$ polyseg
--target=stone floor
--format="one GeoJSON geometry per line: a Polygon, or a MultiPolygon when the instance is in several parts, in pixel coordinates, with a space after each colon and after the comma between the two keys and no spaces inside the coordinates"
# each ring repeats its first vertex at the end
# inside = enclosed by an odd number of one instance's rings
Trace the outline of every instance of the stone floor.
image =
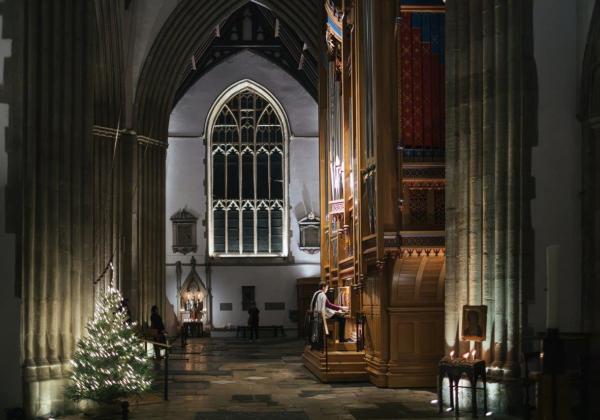
{"type": "MultiPolygon", "coordinates": [[[[162,381],[157,381],[154,392],[137,401],[131,400],[130,419],[193,419],[197,420],[248,419],[257,420],[354,419],[437,419],[441,417],[454,418],[450,412],[438,417],[436,407],[429,402],[437,396],[429,390],[380,389],[366,383],[340,384],[324,384],[315,379],[301,364],[303,344],[300,340],[265,339],[255,342],[237,339],[198,338],[190,340],[185,350],[176,347],[170,359],[169,402],[162,401],[162,381]]],[[[72,420],[82,416],[69,416],[72,420]]]]}

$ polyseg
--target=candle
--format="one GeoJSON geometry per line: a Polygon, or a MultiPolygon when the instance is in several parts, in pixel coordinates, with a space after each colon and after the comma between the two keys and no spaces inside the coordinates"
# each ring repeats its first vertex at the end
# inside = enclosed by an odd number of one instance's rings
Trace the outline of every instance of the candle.
{"type": "Polygon", "coordinates": [[[455,352],[453,349],[450,353],[451,360],[453,360],[453,359],[455,352]]]}
{"type": "Polygon", "coordinates": [[[547,277],[546,288],[546,325],[547,329],[558,328],[558,319],[559,277],[559,245],[551,245],[546,248],[546,273],[547,277]]]}
{"type": "Polygon", "coordinates": [[[475,360],[476,350],[477,349],[473,349],[471,352],[472,359],[473,361],[475,360]]]}
{"type": "Polygon", "coordinates": [[[462,357],[464,358],[462,359],[468,360],[470,353],[468,352],[466,353],[464,353],[462,357]]]}

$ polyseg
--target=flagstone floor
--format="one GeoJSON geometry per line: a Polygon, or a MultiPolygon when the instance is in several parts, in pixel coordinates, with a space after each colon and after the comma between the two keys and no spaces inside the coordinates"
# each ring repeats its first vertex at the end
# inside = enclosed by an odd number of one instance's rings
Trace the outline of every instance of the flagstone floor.
{"type": "MultiPolygon", "coordinates": [[[[137,419],[218,420],[229,419],[233,420],[250,419],[255,420],[360,419],[438,419],[436,407],[429,402],[437,396],[429,390],[381,389],[365,383],[356,384],[324,384],[315,379],[302,365],[301,358],[303,344],[300,340],[280,339],[263,339],[252,343],[248,340],[217,338],[200,338],[190,340],[184,351],[176,347],[170,359],[169,402],[162,400],[162,381],[155,384],[155,391],[138,401],[131,400],[130,418],[137,419]]],[[[454,418],[450,413],[441,417],[454,418]]],[[[157,371],[157,377],[162,377],[162,373],[157,371]]],[[[68,416],[72,419],[83,416],[68,416]]]]}

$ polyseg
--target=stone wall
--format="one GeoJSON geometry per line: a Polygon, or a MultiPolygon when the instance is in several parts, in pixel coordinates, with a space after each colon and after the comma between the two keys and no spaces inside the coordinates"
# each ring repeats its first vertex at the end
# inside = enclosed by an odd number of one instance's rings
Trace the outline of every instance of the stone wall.
{"type": "Polygon", "coordinates": [[[167,262],[166,277],[167,297],[173,308],[177,308],[175,263],[179,261],[183,263],[181,278],[182,283],[189,273],[191,255],[198,263],[197,271],[206,286],[212,285],[213,326],[219,328],[229,325],[246,325],[247,313],[242,310],[241,286],[255,286],[257,303],[261,313],[261,323],[282,325],[291,328],[296,324],[290,320],[289,310],[296,310],[296,278],[319,275],[319,254],[306,254],[298,248],[299,233],[298,220],[306,216],[309,211],[319,214],[318,168],[317,105],[307,92],[287,73],[269,61],[250,52],[245,51],[219,64],[195,83],[181,99],[171,114],[167,158],[166,223],[165,229],[167,262]],[[254,261],[249,265],[224,266],[214,265],[208,269],[206,211],[206,145],[203,137],[209,109],[221,93],[234,83],[244,79],[249,79],[265,87],[280,101],[288,118],[292,135],[289,145],[289,215],[291,234],[289,239],[292,262],[281,265],[261,265],[260,260],[254,261]],[[198,250],[194,253],[185,255],[172,253],[172,225],[169,217],[185,206],[198,217],[197,232],[198,250]],[[264,302],[284,302],[285,310],[265,311],[264,302]],[[220,303],[232,303],[232,311],[220,311],[220,303]]]}

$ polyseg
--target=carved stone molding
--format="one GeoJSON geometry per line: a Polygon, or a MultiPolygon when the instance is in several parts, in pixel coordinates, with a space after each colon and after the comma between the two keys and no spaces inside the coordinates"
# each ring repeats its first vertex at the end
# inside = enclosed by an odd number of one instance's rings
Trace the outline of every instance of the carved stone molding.
{"type": "Polygon", "coordinates": [[[163,141],[157,140],[146,136],[140,135],[138,135],[137,138],[138,143],[153,147],[167,149],[168,147],[168,143],[163,141]]]}
{"type": "Polygon", "coordinates": [[[118,138],[122,134],[128,130],[109,127],[105,127],[97,125],[93,125],[92,134],[97,137],[102,137],[112,139],[118,138]]]}

